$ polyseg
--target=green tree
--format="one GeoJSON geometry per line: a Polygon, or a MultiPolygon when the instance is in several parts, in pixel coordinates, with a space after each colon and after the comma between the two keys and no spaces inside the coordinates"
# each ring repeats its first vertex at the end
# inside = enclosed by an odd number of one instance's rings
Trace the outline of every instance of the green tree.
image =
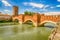
{"type": "Polygon", "coordinates": [[[33,15],[35,13],[33,12],[25,11],[24,14],[27,15],[33,15]]]}
{"type": "Polygon", "coordinates": [[[27,15],[28,15],[28,11],[25,11],[24,14],[27,15]]]}

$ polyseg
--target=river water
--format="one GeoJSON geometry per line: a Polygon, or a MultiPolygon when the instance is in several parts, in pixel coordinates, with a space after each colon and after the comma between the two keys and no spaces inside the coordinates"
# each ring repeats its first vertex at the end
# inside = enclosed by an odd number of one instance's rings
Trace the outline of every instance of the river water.
{"type": "Polygon", "coordinates": [[[52,28],[46,27],[37,27],[37,28],[32,26],[32,25],[25,24],[21,25],[20,24],[18,25],[10,25],[0,26],[0,40],[48,40],[48,36],[49,36],[52,28]]]}

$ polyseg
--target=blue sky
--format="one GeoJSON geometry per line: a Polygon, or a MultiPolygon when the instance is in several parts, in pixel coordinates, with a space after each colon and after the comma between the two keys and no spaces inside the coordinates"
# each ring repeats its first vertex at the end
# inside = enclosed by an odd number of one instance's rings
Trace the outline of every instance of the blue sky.
{"type": "Polygon", "coordinates": [[[11,14],[12,12],[12,7],[14,6],[18,6],[19,8],[19,14],[22,13],[27,10],[27,11],[36,12],[60,12],[60,0],[0,0],[0,12],[5,13],[11,14]]]}

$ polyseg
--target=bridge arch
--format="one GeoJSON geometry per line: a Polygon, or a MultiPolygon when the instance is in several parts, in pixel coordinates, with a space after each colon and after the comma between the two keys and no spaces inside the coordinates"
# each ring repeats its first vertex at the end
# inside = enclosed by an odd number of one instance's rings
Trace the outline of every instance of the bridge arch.
{"type": "Polygon", "coordinates": [[[35,22],[31,19],[28,19],[24,20],[24,23],[28,21],[31,21],[34,26],[35,26],[34,23],[35,22]]]}
{"type": "Polygon", "coordinates": [[[18,22],[19,24],[19,19],[18,18],[14,18],[13,21],[14,22],[18,22]]]}
{"type": "Polygon", "coordinates": [[[44,25],[46,23],[51,23],[55,25],[56,25],[56,22],[50,21],[44,21],[40,23],[40,25],[44,25]]]}
{"type": "Polygon", "coordinates": [[[22,24],[22,20],[18,18],[14,18],[13,20],[14,22],[18,22],[18,23],[22,24]]]}

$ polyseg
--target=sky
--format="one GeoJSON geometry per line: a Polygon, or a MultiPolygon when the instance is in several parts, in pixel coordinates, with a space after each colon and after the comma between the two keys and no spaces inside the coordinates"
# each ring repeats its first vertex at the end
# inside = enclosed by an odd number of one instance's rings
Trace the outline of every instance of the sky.
{"type": "Polygon", "coordinates": [[[6,13],[11,14],[12,12],[12,7],[14,6],[18,6],[19,10],[18,8],[19,13],[18,11],[19,15],[20,13],[24,13],[24,11],[39,12],[42,12],[40,13],[47,12],[60,12],[60,0],[0,0],[0,12],[1,12],[5,14],[6,13]]]}

